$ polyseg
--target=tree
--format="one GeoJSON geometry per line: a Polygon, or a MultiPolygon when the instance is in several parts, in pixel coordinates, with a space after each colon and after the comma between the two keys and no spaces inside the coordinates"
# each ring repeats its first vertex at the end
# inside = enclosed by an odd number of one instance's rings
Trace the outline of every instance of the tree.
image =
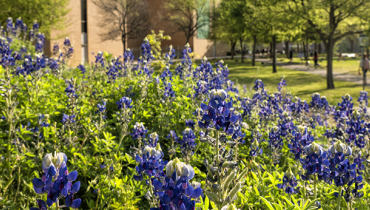
{"type": "Polygon", "coordinates": [[[347,36],[347,40],[349,41],[350,45],[350,52],[353,53],[354,51],[354,45],[355,43],[358,39],[359,35],[357,34],[352,34],[347,36]]]}
{"type": "Polygon", "coordinates": [[[68,8],[69,0],[36,0],[0,0],[0,22],[3,26],[8,17],[12,17],[14,21],[20,17],[28,27],[28,29],[31,29],[33,25],[33,21],[37,20],[40,27],[39,31],[45,34],[46,37],[50,37],[50,30],[55,29],[61,30],[65,28],[65,22],[66,16],[70,10],[68,8]]]}
{"type": "Polygon", "coordinates": [[[334,51],[334,46],[336,42],[349,35],[362,33],[363,31],[360,27],[348,27],[348,25],[354,25],[355,22],[359,26],[365,21],[363,20],[370,18],[367,10],[370,4],[370,0],[296,0],[280,0],[280,6],[285,9],[286,12],[293,14],[297,17],[302,18],[315,29],[316,33],[320,36],[321,40],[324,42],[327,54],[327,89],[334,89],[333,70],[332,62],[334,51]]]}
{"type": "Polygon", "coordinates": [[[177,30],[184,33],[186,38],[186,43],[188,43],[190,39],[195,33],[199,29],[210,24],[210,15],[209,0],[167,0],[165,6],[165,10],[169,13],[167,18],[177,29],[177,30]]]}
{"type": "Polygon", "coordinates": [[[102,17],[101,19],[100,26],[106,28],[106,33],[99,34],[101,35],[103,41],[112,40],[121,40],[123,45],[123,52],[125,52],[127,43],[128,40],[138,38],[144,36],[147,31],[150,24],[149,20],[150,16],[148,9],[147,0],[93,0],[93,3],[100,8],[102,17]]]}
{"type": "Polygon", "coordinates": [[[255,15],[259,17],[259,23],[263,24],[263,27],[258,34],[267,35],[270,37],[271,48],[272,62],[272,67],[273,73],[277,73],[276,63],[276,44],[278,40],[286,40],[286,36],[291,36],[292,34],[297,33],[297,26],[301,24],[301,20],[297,18],[292,18],[292,15],[284,14],[280,6],[276,4],[278,0],[250,0],[252,9],[253,7],[256,13],[255,15]]]}
{"type": "Polygon", "coordinates": [[[235,32],[237,29],[234,24],[229,24],[229,21],[232,21],[227,9],[226,5],[223,4],[227,3],[223,0],[217,8],[213,11],[212,16],[212,22],[209,37],[212,40],[219,40],[229,44],[230,46],[231,52],[231,56],[232,60],[234,58],[235,48],[237,41],[238,38],[235,32]]]}

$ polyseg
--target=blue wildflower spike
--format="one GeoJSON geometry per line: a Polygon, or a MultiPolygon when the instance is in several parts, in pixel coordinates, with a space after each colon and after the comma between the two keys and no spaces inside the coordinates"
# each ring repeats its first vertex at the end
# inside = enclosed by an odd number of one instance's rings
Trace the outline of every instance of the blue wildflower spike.
{"type": "Polygon", "coordinates": [[[56,175],[56,170],[54,166],[52,164],[49,168],[48,172],[49,176],[53,176],[52,177],[56,175]]]}
{"type": "Polygon", "coordinates": [[[194,190],[193,189],[193,193],[191,195],[192,198],[198,198],[202,193],[202,189],[199,187],[197,188],[194,190]]]}
{"type": "Polygon", "coordinates": [[[80,182],[79,180],[78,182],[74,183],[71,190],[72,193],[77,193],[79,191],[81,183],[80,182]]]}
{"type": "Polygon", "coordinates": [[[75,181],[77,179],[78,173],[77,171],[72,171],[74,172],[69,173],[67,177],[67,180],[70,181],[75,181]]]}
{"type": "Polygon", "coordinates": [[[73,201],[71,205],[71,209],[72,208],[76,209],[80,207],[81,203],[81,199],[79,198],[74,200],[73,201]]]}
{"type": "Polygon", "coordinates": [[[161,182],[156,179],[154,179],[153,182],[154,189],[157,191],[159,190],[163,190],[162,189],[163,186],[161,182]]]}
{"type": "Polygon", "coordinates": [[[37,199],[39,200],[37,200],[38,208],[32,207],[31,206],[30,210],[47,210],[47,207],[45,201],[37,199]]]}
{"type": "Polygon", "coordinates": [[[185,194],[188,196],[191,196],[193,194],[194,188],[191,186],[190,186],[185,190],[185,194]]]}
{"type": "Polygon", "coordinates": [[[35,178],[34,178],[32,182],[34,186],[35,187],[40,188],[44,187],[44,183],[41,179],[35,178]]]}

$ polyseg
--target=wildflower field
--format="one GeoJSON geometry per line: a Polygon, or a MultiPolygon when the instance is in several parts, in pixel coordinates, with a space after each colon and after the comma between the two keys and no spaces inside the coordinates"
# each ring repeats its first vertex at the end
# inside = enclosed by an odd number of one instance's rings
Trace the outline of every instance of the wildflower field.
{"type": "Polygon", "coordinates": [[[181,62],[174,63],[175,50],[170,47],[163,56],[158,51],[163,35],[149,34],[141,46],[142,55],[135,59],[129,49],[117,59],[108,53],[96,53],[94,62],[87,65],[72,66],[68,64],[74,50],[68,37],[63,43],[54,45],[53,56],[49,58],[42,53],[46,37],[38,31],[37,21],[29,31],[20,19],[14,21],[8,18],[6,30],[0,32],[0,101],[1,105],[0,134],[0,209],[125,209],[177,210],[210,209],[228,210],[239,209],[299,210],[318,209],[369,209],[368,205],[370,194],[368,163],[370,121],[367,109],[368,93],[362,90],[357,99],[344,92],[340,104],[330,104],[324,96],[313,92],[310,101],[303,100],[289,93],[289,81],[282,77],[275,90],[268,93],[262,80],[256,79],[250,89],[242,85],[236,85],[230,80],[228,66],[221,60],[211,64],[205,57],[198,66],[192,59],[192,52],[189,44],[183,48],[181,62]],[[359,106],[353,106],[355,100],[359,106]]]}

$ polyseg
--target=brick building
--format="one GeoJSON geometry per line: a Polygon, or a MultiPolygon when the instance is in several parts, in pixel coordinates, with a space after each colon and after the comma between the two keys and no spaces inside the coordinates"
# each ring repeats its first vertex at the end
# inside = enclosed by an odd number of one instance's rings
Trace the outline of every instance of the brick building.
{"type": "MultiPolygon", "coordinates": [[[[63,43],[64,37],[69,37],[74,47],[75,51],[74,56],[71,61],[73,65],[95,61],[93,53],[96,53],[100,51],[106,51],[118,57],[118,56],[123,54],[123,45],[120,40],[114,41],[115,40],[102,41],[101,34],[105,29],[99,26],[102,18],[100,9],[90,0],[70,0],[69,6],[70,11],[66,19],[66,24],[68,25],[64,31],[57,31],[55,30],[51,32],[51,40],[47,40],[45,52],[50,55],[55,42],[63,43]]],[[[197,32],[189,41],[190,44],[197,57],[208,56],[206,57],[225,56],[228,49],[227,45],[218,42],[216,43],[207,39],[205,35],[197,32]]],[[[176,51],[181,51],[186,43],[186,36],[181,32],[169,31],[171,28],[168,22],[165,22],[157,24],[151,24],[151,28],[148,28],[148,34],[152,30],[158,31],[163,30],[165,35],[171,35],[171,40],[166,40],[162,42],[163,52],[171,44],[176,51]]],[[[160,14],[164,9],[165,0],[148,0],[149,8],[151,10],[150,14],[152,14],[151,20],[156,20],[160,14]]],[[[140,45],[144,37],[138,37],[134,40],[128,40],[127,45],[134,53],[136,59],[140,53],[140,45]]],[[[203,31],[208,29],[207,25],[203,31]]]]}

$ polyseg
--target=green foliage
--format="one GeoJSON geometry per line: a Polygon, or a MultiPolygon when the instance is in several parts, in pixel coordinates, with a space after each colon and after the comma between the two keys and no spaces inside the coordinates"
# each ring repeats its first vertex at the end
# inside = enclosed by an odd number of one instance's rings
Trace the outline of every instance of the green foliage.
{"type": "MultiPolygon", "coordinates": [[[[33,25],[33,21],[37,20],[40,25],[40,32],[44,33],[47,37],[50,36],[50,31],[53,29],[63,30],[68,23],[65,22],[66,16],[70,10],[68,7],[70,0],[11,0],[2,0],[0,3],[0,8],[2,8],[0,12],[0,20],[6,21],[8,17],[12,17],[14,21],[21,16],[24,22],[28,27],[28,29],[31,29],[33,25]]],[[[5,22],[0,22],[0,25],[4,25],[5,22]]]]}
{"type": "Polygon", "coordinates": [[[35,47],[30,41],[24,40],[26,41],[19,39],[14,39],[12,42],[11,49],[15,51],[19,52],[22,46],[25,46],[27,50],[27,52],[28,52],[32,55],[36,54],[35,53],[35,47]]]}

